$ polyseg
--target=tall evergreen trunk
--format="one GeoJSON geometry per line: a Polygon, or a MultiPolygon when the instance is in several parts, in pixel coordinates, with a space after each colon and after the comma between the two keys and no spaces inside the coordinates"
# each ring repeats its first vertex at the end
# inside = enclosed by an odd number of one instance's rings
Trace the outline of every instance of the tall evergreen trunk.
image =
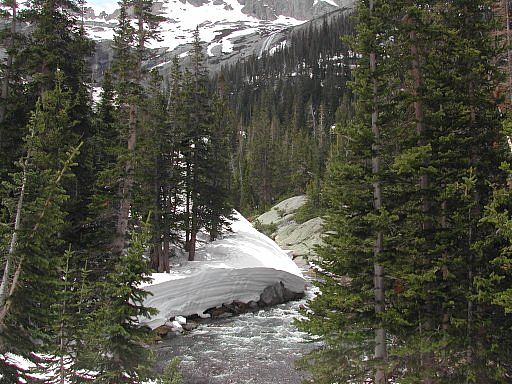
{"type": "Polygon", "coordinates": [[[512,101],[512,55],[511,40],[510,33],[511,35],[510,25],[511,19],[510,21],[510,16],[509,12],[510,12],[509,0],[501,0],[504,2],[505,6],[506,35],[507,59],[507,70],[508,74],[507,79],[507,93],[506,91],[507,98],[506,102],[509,103],[509,108],[512,101]]]}
{"type": "MultiPolygon", "coordinates": [[[[128,229],[128,225],[130,213],[130,209],[132,202],[132,192],[134,184],[133,161],[130,157],[125,164],[125,174],[122,181],[121,194],[121,198],[116,227],[116,233],[114,239],[112,250],[115,255],[121,254],[124,248],[128,229]]],[[[137,120],[137,106],[132,102],[129,107],[129,129],[127,147],[129,156],[133,156],[137,140],[137,134],[136,130],[137,120]]]]}
{"type": "Polygon", "coordinates": [[[199,220],[198,193],[199,186],[198,183],[198,176],[197,172],[198,162],[197,144],[194,149],[193,160],[194,165],[192,173],[192,183],[191,190],[194,191],[191,197],[191,202],[192,206],[191,209],[190,232],[190,239],[188,252],[188,261],[194,261],[196,252],[197,233],[199,229],[198,220],[199,220]]]}
{"type": "MultiPolygon", "coordinates": [[[[373,188],[374,208],[377,216],[382,206],[382,194],[380,178],[381,165],[380,152],[380,128],[378,124],[378,111],[377,102],[378,87],[375,75],[377,62],[375,49],[370,52],[370,72],[372,76],[372,87],[373,97],[371,119],[371,126],[374,140],[372,144],[372,173],[374,177],[373,188]]],[[[376,239],[374,249],[374,289],[375,301],[374,308],[377,318],[385,311],[384,267],[378,261],[380,255],[383,250],[383,235],[382,230],[378,229],[376,235],[376,239]]],[[[376,361],[375,384],[386,384],[386,376],[385,367],[387,359],[386,332],[381,323],[375,330],[375,345],[374,358],[376,361]]],[[[369,4],[370,8],[370,17],[373,12],[373,0],[370,0],[369,4]]]]}
{"type": "MultiPolygon", "coordinates": [[[[122,181],[121,194],[121,198],[113,246],[113,253],[117,255],[121,254],[124,248],[128,232],[128,226],[133,196],[132,197],[135,180],[134,169],[134,161],[135,149],[137,142],[138,104],[140,100],[139,96],[132,94],[129,104],[128,138],[127,142],[128,158],[125,164],[125,173],[122,181]]],[[[141,2],[135,2],[134,6],[138,11],[136,14],[138,19],[137,24],[138,28],[136,34],[136,56],[134,78],[135,84],[140,87],[142,83],[142,65],[143,55],[145,48],[145,40],[144,17],[141,2]]]]}
{"type": "Polygon", "coordinates": [[[5,262],[4,271],[0,285],[0,308],[4,307],[8,298],[9,288],[9,284],[11,277],[14,260],[14,255],[18,240],[18,233],[20,229],[22,212],[24,202],[27,179],[27,173],[28,161],[30,157],[30,151],[23,163],[21,186],[20,194],[18,198],[13,232],[11,238],[9,249],[5,262]]]}
{"type": "MultiPolygon", "coordinates": [[[[423,146],[428,143],[425,137],[424,110],[421,91],[422,83],[422,78],[420,64],[420,55],[418,47],[417,37],[414,22],[408,14],[407,22],[412,25],[411,31],[409,33],[411,61],[411,73],[413,84],[412,92],[416,126],[416,133],[418,137],[418,146],[423,146]]],[[[422,196],[422,218],[421,229],[425,237],[429,239],[432,228],[432,222],[428,216],[430,211],[431,205],[429,197],[427,196],[430,185],[429,177],[425,172],[419,176],[419,185],[422,196]]],[[[422,358],[422,364],[425,372],[424,383],[429,384],[434,383],[432,375],[434,367],[434,359],[433,352],[426,352],[422,358]]],[[[428,332],[433,331],[432,306],[431,299],[427,294],[426,311],[423,328],[428,332]]],[[[429,163],[426,157],[423,161],[425,169],[429,163]]]]}
{"type": "Polygon", "coordinates": [[[188,261],[194,261],[195,259],[196,250],[197,230],[197,216],[198,214],[196,210],[193,206],[192,211],[191,225],[190,236],[190,240],[188,254],[188,261]]]}
{"type": "MultiPolygon", "coordinates": [[[[170,227],[168,222],[164,219],[163,238],[163,248],[161,254],[162,272],[170,273],[170,243],[171,239],[170,234],[170,227]]],[[[165,215],[168,216],[169,202],[168,204],[169,198],[166,198],[165,215]]],[[[169,195],[170,196],[171,191],[168,191],[169,195]]]]}
{"type": "MultiPolygon", "coordinates": [[[[469,225],[468,232],[468,254],[467,265],[468,293],[472,294],[475,290],[473,285],[475,262],[472,247],[474,241],[476,240],[473,232],[475,230],[473,222],[476,219],[481,218],[481,198],[478,190],[478,186],[475,185],[471,191],[471,195],[474,205],[469,209],[468,216],[468,221],[469,225]]],[[[472,299],[468,297],[467,304],[467,346],[466,357],[470,366],[474,363],[475,355],[473,341],[474,313],[474,303],[472,299]]],[[[473,81],[470,81],[468,89],[470,106],[470,130],[473,131],[477,129],[475,97],[475,91],[473,81]]],[[[472,168],[476,174],[480,161],[478,154],[476,149],[472,148],[470,156],[471,170],[472,168]]]]}
{"type": "Polygon", "coordinates": [[[13,51],[15,44],[15,36],[17,28],[17,20],[16,22],[17,14],[17,0],[12,0],[12,5],[11,9],[12,15],[9,41],[7,49],[7,58],[6,65],[4,71],[4,78],[2,84],[1,92],[0,96],[3,102],[0,105],[0,124],[4,122],[6,114],[7,101],[9,94],[9,86],[10,80],[13,64],[13,51]]]}
{"type": "Polygon", "coordinates": [[[184,222],[185,228],[185,251],[190,251],[191,233],[191,183],[190,179],[191,173],[191,167],[190,162],[187,162],[186,169],[187,167],[186,180],[186,197],[185,218],[184,222]]]}
{"type": "Polygon", "coordinates": [[[65,346],[66,342],[65,337],[65,330],[66,324],[65,319],[67,308],[67,303],[68,283],[70,279],[69,254],[66,260],[66,264],[63,277],[64,281],[64,289],[62,297],[62,307],[60,311],[60,315],[61,317],[59,325],[59,366],[59,384],[66,384],[66,369],[65,358],[66,350],[65,346]]]}
{"type": "Polygon", "coordinates": [[[162,206],[163,206],[161,190],[162,186],[160,180],[163,180],[161,169],[161,160],[159,155],[156,155],[154,161],[153,189],[154,197],[153,206],[152,244],[153,242],[151,257],[152,268],[158,272],[163,272],[162,255],[162,232],[163,228],[162,223],[162,206]]]}

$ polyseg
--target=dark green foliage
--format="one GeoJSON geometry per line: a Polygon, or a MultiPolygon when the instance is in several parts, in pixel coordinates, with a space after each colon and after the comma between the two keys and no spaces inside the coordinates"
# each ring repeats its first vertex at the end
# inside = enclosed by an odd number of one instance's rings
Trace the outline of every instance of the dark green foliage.
{"type": "MultiPolygon", "coordinates": [[[[7,302],[2,308],[2,324],[7,327],[2,336],[11,347],[20,348],[19,352],[23,354],[40,349],[33,342],[38,339],[47,340],[51,335],[51,328],[54,324],[52,318],[52,309],[56,303],[47,292],[59,291],[60,280],[62,271],[58,267],[63,267],[64,243],[58,236],[66,227],[65,203],[69,197],[63,187],[63,183],[72,176],[70,170],[74,163],[81,145],[76,137],[69,133],[73,125],[68,116],[71,105],[70,94],[62,91],[59,82],[53,91],[45,92],[31,118],[28,129],[30,133],[26,138],[26,160],[22,158],[23,170],[15,176],[19,189],[23,186],[25,197],[19,213],[20,221],[18,240],[12,254],[16,271],[12,270],[13,280],[7,302]]],[[[14,210],[11,217],[18,215],[14,210]]],[[[6,257],[11,258],[10,252],[6,257]]],[[[14,203],[13,210],[17,209],[14,203]]],[[[7,345],[3,344],[4,351],[7,345]]]]}
{"type": "Polygon", "coordinates": [[[56,1],[38,0],[30,0],[22,13],[23,19],[36,27],[29,38],[29,42],[21,51],[17,60],[19,65],[30,74],[31,82],[29,86],[34,95],[40,95],[42,91],[53,88],[55,81],[55,72],[60,68],[66,75],[65,86],[77,91],[83,84],[86,65],[84,58],[92,53],[93,44],[85,35],[85,31],[81,28],[76,17],[79,11],[78,1],[72,0],[60,0],[56,1]]]}
{"type": "MultiPolygon", "coordinates": [[[[76,19],[77,4],[71,1],[59,2],[33,1],[22,16],[34,26],[25,46],[16,51],[15,63],[21,77],[12,77],[11,95],[21,90],[25,96],[7,110],[4,126],[13,127],[24,121],[24,114],[13,115],[11,111],[27,111],[35,105],[30,122],[21,132],[27,132],[25,144],[22,148],[17,137],[11,136],[14,154],[24,154],[12,182],[10,176],[3,174],[2,206],[2,245],[6,272],[3,278],[7,300],[0,307],[0,323],[2,331],[1,353],[14,352],[29,358],[48,376],[48,382],[59,382],[64,378],[74,382],[84,382],[77,370],[100,371],[101,382],[118,383],[130,377],[130,382],[152,377],[149,353],[144,345],[147,332],[138,326],[138,317],[152,313],[142,305],[146,293],[139,286],[150,273],[144,253],[148,235],[146,230],[143,239],[134,235],[127,253],[113,254],[111,250],[120,198],[118,193],[120,176],[125,169],[126,150],[122,142],[123,132],[122,108],[118,108],[110,76],[106,74],[103,94],[94,116],[91,107],[90,95],[85,84],[87,76],[84,58],[91,52],[91,45],[76,19]],[[16,217],[22,218],[14,233],[9,227],[16,217]],[[45,353],[43,357],[35,358],[31,352],[45,353]]],[[[127,90],[124,94],[118,90],[117,96],[135,102],[142,87],[129,84],[140,72],[130,72],[126,66],[116,78],[122,77],[127,90]]],[[[11,366],[1,363],[6,380],[16,374],[11,366]]],[[[149,2],[140,2],[139,13],[146,14],[149,2]]],[[[13,154],[1,159],[13,163],[13,154]]],[[[143,45],[137,47],[138,58],[143,52],[143,45]]],[[[135,51],[130,45],[124,53],[131,54],[135,51]]],[[[1,132],[10,135],[6,129],[1,132]]]]}
{"type": "Polygon", "coordinates": [[[183,220],[183,228],[185,232],[185,247],[189,254],[189,259],[193,261],[195,254],[196,238],[199,230],[206,229],[214,240],[229,218],[232,210],[229,200],[230,194],[230,173],[229,168],[231,155],[230,136],[228,128],[231,117],[225,104],[219,96],[213,94],[209,89],[209,82],[202,45],[199,39],[199,30],[195,30],[191,69],[179,74],[179,68],[175,64],[172,77],[178,82],[172,85],[172,92],[169,102],[171,129],[176,129],[177,135],[175,164],[182,176],[179,182],[182,189],[180,194],[185,197],[185,210],[183,220]]]}
{"type": "Polygon", "coordinates": [[[151,353],[144,345],[149,339],[150,334],[146,328],[141,327],[138,321],[139,317],[147,317],[155,313],[153,309],[144,307],[143,300],[149,293],[139,286],[150,281],[150,268],[148,260],[143,256],[150,239],[149,225],[145,224],[141,232],[133,232],[130,244],[127,253],[121,256],[111,272],[108,272],[104,279],[96,283],[97,304],[89,322],[85,334],[85,344],[78,357],[81,362],[97,371],[96,382],[101,383],[128,383],[139,382],[153,376],[150,363],[151,353]]]}
{"type": "Polygon", "coordinates": [[[216,239],[227,225],[232,216],[230,161],[232,160],[231,151],[229,129],[231,122],[231,116],[230,111],[227,106],[221,95],[214,95],[212,109],[213,118],[210,136],[211,144],[209,150],[209,160],[207,169],[208,179],[206,182],[208,199],[207,204],[208,208],[205,229],[209,232],[211,241],[216,239]]]}
{"type": "Polygon", "coordinates": [[[278,227],[276,223],[266,224],[262,224],[260,221],[256,219],[256,220],[252,222],[253,225],[255,229],[269,237],[272,238],[274,233],[277,231],[278,227]]]}
{"type": "Polygon", "coordinates": [[[348,15],[342,11],[324,17],[324,23],[314,23],[308,28],[292,34],[288,43],[271,55],[264,54],[260,57],[249,56],[235,66],[224,68],[220,77],[225,82],[230,104],[234,110],[232,138],[231,143],[234,154],[232,163],[234,203],[235,207],[245,213],[262,212],[283,198],[304,193],[309,188],[313,205],[321,205],[319,193],[330,145],[335,138],[332,134],[331,128],[335,121],[335,115],[338,108],[349,114],[352,94],[346,83],[350,80],[354,56],[346,44],[341,41],[340,36],[353,34],[353,25],[348,15]]]}
{"type": "Polygon", "coordinates": [[[124,147],[121,142],[120,126],[118,116],[119,110],[115,105],[114,90],[109,71],[104,78],[100,101],[96,108],[96,114],[93,120],[95,129],[89,142],[90,147],[95,149],[91,164],[95,178],[92,187],[92,194],[88,208],[90,214],[86,225],[82,230],[82,235],[85,244],[84,251],[93,279],[101,278],[105,271],[110,271],[116,262],[116,258],[111,251],[111,243],[115,232],[116,216],[116,210],[119,204],[118,190],[121,164],[118,159],[124,152],[124,147]]]}
{"type": "MultiPolygon", "coordinates": [[[[354,50],[362,54],[352,87],[356,96],[355,118],[349,123],[340,109],[343,124],[338,125],[335,144],[321,194],[326,205],[326,245],[319,250],[322,267],[329,272],[320,283],[322,294],[310,303],[312,311],[301,327],[326,339],[326,347],[303,360],[313,373],[315,382],[361,382],[375,376],[374,330],[383,324],[388,333],[387,378],[401,383],[434,382],[507,382],[511,371],[509,366],[510,352],[507,328],[512,320],[492,297],[500,252],[508,241],[496,237],[490,222],[499,227],[504,223],[500,214],[506,207],[503,193],[506,176],[499,164],[508,157],[505,139],[500,131],[499,114],[491,92],[501,79],[495,60],[499,52],[499,43],[491,33],[495,27],[489,1],[433,2],[374,1],[374,11],[370,14],[368,1],[358,2],[358,33],[353,43],[354,50]],[[382,315],[375,316],[373,286],[374,262],[385,267],[386,309],[382,315]],[[375,182],[382,183],[383,207],[376,213],[373,206],[375,182]],[[375,107],[378,112],[379,143],[372,138],[370,114],[375,107]],[[375,235],[378,231],[384,234],[384,248],[376,260],[373,251],[375,235]],[[381,159],[380,173],[372,174],[372,160],[377,156],[381,159]],[[372,72],[369,63],[370,52],[376,52],[377,69],[372,72]],[[492,184],[501,187],[492,201],[492,184]],[[484,216],[485,205],[494,200],[484,216]]],[[[503,284],[495,293],[507,291],[503,284]]]]}
{"type": "Polygon", "coordinates": [[[162,384],[182,384],[182,376],[179,370],[180,359],[175,357],[170,362],[165,368],[163,375],[159,383],[162,384]]]}

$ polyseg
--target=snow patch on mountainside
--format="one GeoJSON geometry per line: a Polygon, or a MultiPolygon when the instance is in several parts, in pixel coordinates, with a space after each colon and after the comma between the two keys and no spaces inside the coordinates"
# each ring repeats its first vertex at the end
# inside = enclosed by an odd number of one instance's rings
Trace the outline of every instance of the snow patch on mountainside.
{"type": "MultiPolygon", "coordinates": [[[[259,33],[264,36],[287,27],[301,24],[306,21],[283,16],[279,16],[274,20],[270,21],[262,20],[241,12],[244,6],[236,0],[207,0],[196,5],[178,0],[169,0],[164,3],[158,3],[158,14],[167,18],[160,26],[162,40],[150,42],[150,48],[163,48],[170,52],[178,47],[192,42],[192,34],[197,26],[200,32],[200,40],[207,43],[210,56],[217,46],[221,46],[221,53],[229,53],[233,51],[234,42],[245,35],[259,33]]],[[[88,34],[93,40],[112,40],[114,35],[114,29],[117,23],[116,18],[116,13],[110,3],[99,6],[93,2],[89,2],[90,7],[87,13],[85,26],[88,34]]]]}
{"type": "Polygon", "coordinates": [[[236,218],[231,226],[232,233],[226,234],[223,238],[203,246],[197,252],[196,261],[186,262],[180,267],[171,269],[171,273],[154,273],[152,284],[144,288],[153,294],[145,300],[144,305],[158,309],[158,314],[148,319],[141,319],[142,322],[153,328],[163,325],[169,318],[179,315],[187,316],[196,314],[202,315],[205,310],[235,301],[245,302],[258,301],[264,289],[281,281],[288,290],[299,293],[303,292],[306,282],[299,268],[281,248],[273,241],[253,228],[247,220],[237,213],[236,218]]]}
{"type": "Polygon", "coordinates": [[[315,0],[313,4],[313,6],[315,6],[322,2],[329,4],[335,7],[339,6],[333,1],[331,0],[315,0]]]}

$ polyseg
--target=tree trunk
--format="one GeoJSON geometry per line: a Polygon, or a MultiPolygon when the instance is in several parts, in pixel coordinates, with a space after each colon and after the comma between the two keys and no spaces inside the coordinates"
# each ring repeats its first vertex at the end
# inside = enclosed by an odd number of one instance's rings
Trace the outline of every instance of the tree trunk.
{"type": "Polygon", "coordinates": [[[188,161],[186,166],[187,170],[187,176],[186,201],[185,218],[184,222],[185,226],[185,251],[189,251],[190,247],[190,233],[191,225],[190,220],[191,208],[190,210],[191,204],[191,167],[188,161]]]}
{"type": "Polygon", "coordinates": [[[161,185],[160,180],[163,179],[161,169],[161,159],[157,155],[154,160],[154,183],[153,187],[154,199],[153,222],[152,229],[153,235],[152,243],[153,241],[152,268],[161,273],[163,268],[162,259],[162,232],[163,228],[162,221],[162,208],[163,204],[162,200],[164,197],[161,192],[161,185]]]}
{"type": "MultiPolygon", "coordinates": [[[[132,202],[132,191],[134,183],[133,166],[132,159],[129,158],[126,162],[125,167],[125,174],[122,181],[121,194],[121,199],[116,227],[116,235],[115,233],[112,249],[114,255],[118,255],[122,254],[126,240],[130,213],[130,209],[132,202]]],[[[129,156],[133,155],[135,149],[137,137],[136,129],[137,121],[137,106],[132,103],[129,108],[129,128],[128,141],[127,145],[129,156]]]]}
{"type": "Polygon", "coordinates": [[[65,324],[64,320],[66,313],[67,307],[67,302],[66,298],[68,286],[68,282],[70,278],[69,273],[69,259],[70,257],[68,253],[66,263],[66,268],[64,271],[64,280],[65,282],[64,287],[64,291],[62,307],[61,312],[61,320],[59,326],[59,336],[60,340],[59,351],[60,354],[59,359],[60,384],[65,384],[66,380],[65,353],[65,324]]]}
{"type": "MultiPolygon", "coordinates": [[[[163,208],[162,229],[161,227],[163,247],[162,252],[162,259],[163,271],[168,273],[170,270],[169,260],[170,256],[170,245],[171,237],[170,230],[171,200],[172,190],[167,184],[163,189],[163,208]]],[[[172,164],[172,159],[170,163],[172,164]]]]}
{"type": "MultiPolygon", "coordinates": [[[[418,145],[422,146],[426,144],[425,136],[424,115],[423,102],[421,93],[422,79],[420,65],[420,57],[415,30],[411,30],[409,34],[410,43],[411,63],[411,74],[413,82],[412,94],[414,98],[413,106],[414,106],[416,125],[416,131],[418,138],[418,145]]],[[[422,212],[423,216],[422,221],[422,230],[426,238],[431,237],[430,233],[432,229],[432,220],[428,217],[431,206],[429,197],[426,195],[430,186],[429,176],[426,174],[422,174],[419,179],[420,189],[423,193],[422,212]]],[[[434,370],[434,352],[426,352],[422,359],[422,364],[425,371],[424,384],[431,384],[435,382],[432,373],[434,370]]],[[[434,328],[432,316],[432,308],[431,299],[427,296],[425,323],[424,329],[428,332],[432,331],[434,328]]],[[[422,163],[426,167],[429,160],[425,158],[422,163]]],[[[407,22],[412,23],[411,17],[407,17],[407,22]]]]}
{"type": "MultiPolygon", "coordinates": [[[[474,241],[474,230],[476,231],[473,221],[481,217],[481,198],[478,190],[478,186],[474,185],[471,191],[471,196],[474,202],[474,207],[469,208],[468,217],[469,226],[468,231],[468,256],[467,263],[468,293],[474,293],[474,281],[475,258],[472,250],[472,246],[474,241]]],[[[475,347],[473,338],[475,323],[474,319],[475,305],[472,299],[468,298],[467,303],[467,344],[466,357],[469,365],[477,364],[480,362],[475,362],[476,358],[474,351],[475,347]]],[[[474,83],[471,81],[468,88],[468,93],[470,97],[470,128],[472,132],[477,129],[476,108],[474,83]]],[[[473,147],[470,156],[471,166],[474,170],[476,177],[477,169],[480,163],[480,159],[473,147]]]]}
{"type": "Polygon", "coordinates": [[[196,249],[196,243],[197,233],[195,228],[194,225],[191,231],[191,234],[189,246],[189,252],[188,261],[194,261],[195,257],[196,249]]]}
{"type": "MultiPolygon", "coordinates": [[[[370,52],[370,71],[372,75],[372,83],[373,97],[371,119],[371,124],[374,141],[372,145],[372,172],[374,176],[373,188],[374,202],[374,209],[378,215],[382,205],[382,198],[380,178],[380,129],[378,123],[377,90],[377,82],[374,75],[376,71],[377,60],[375,52],[370,52]]],[[[384,312],[385,306],[384,273],[384,267],[379,264],[378,260],[383,248],[383,233],[379,230],[376,234],[376,239],[374,249],[374,308],[377,318],[384,312]]],[[[375,380],[375,384],[385,384],[387,380],[385,368],[387,359],[386,331],[381,324],[375,329],[375,343],[374,358],[376,362],[375,380]]],[[[373,0],[369,1],[370,13],[373,13],[373,0]]]]}
{"type": "MultiPolygon", "coordinates": [[[[127,139],[128,159],[125,165],[125,174],[122,182],[120,207],[112,249],[114,255],[119,255],[123,252],[127,238],[128,226],[132,201],[132,195],[134,183],[134,170],[133,157],[137,141],[137,130],[138,108],[137,103],[131,99],[129,106],[128,141],[127,139]]],[[[138,17],[137,50],[137,59],[134,78],[136,84],[141,85],[142,81],[142,54],[145,48],[143,15],[139,13],[138,17]]],[[[137,2],[135,6],[141,6],[137,2]]]]}
{"type": "Polygon", "coordinates": [[[15,45],[15,37],[17,26],[16,16],[17,8],[17,0],[12,0],[12,15],[9,41],[7,49],[7,59],[5,68],[4,73],[4,78],[2,83],[1,96],[2,102],[0,105],[0,123],[3,123],[5,121],[7,100],[9,95],[9,85],[13,63],[13,55],[12,51],[15,45]]]}
{"type": "Polygon", "coordinates": [[[170,255],[170,237],[168,229],[166,228],[164,232],[163,241],[163,250],[161,254],[161,263],[163,267],[163,271],[161,272],[165,272],[169,273],[170,271],[170,261],[169,263],[170,255]]]}
{"type": "Polygon", "coordinates": [[[27,173],[28,161],[30,154],[29,154],[23,164],[23,172],[21,189],[17,204],[14,227],[4,269],[4,271],[0,285],[0,308],[4,307],[8,298],[9,286],[14,260],[14,253],[16,249],[19,231],[21,223],[21,218],[24,200],[26,184],[27,182],[27,173]]]}

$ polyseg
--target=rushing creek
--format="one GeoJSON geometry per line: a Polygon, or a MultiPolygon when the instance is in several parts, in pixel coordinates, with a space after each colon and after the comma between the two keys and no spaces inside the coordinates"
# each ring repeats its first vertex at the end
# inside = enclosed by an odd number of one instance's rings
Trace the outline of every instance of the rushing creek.
{"type": "Polygon", "coordinates": [[[305,333],[299,331],[294,324],[294,320],[299,314],[299,308],[313,294],[310,286],[303,300],[283,304],[264,310],[212,321],[204,323],[188,334],[167,338],[154,347],[159,369],[163,368],[175,355],[181,359],[181,371],[184,379],[182,384],[243,384],[247,383],[260,384],[298,384],[308,376],[306,372],[298,371],[295,367],[295,361],[319,345],[319,343],[311,341],[305,333]]]}

